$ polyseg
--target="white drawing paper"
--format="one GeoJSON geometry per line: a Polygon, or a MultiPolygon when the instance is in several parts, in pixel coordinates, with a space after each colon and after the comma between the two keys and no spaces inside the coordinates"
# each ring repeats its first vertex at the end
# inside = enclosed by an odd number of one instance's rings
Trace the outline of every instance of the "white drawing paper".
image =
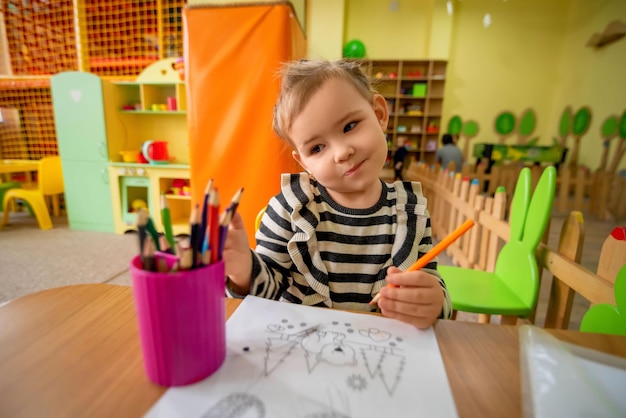
{"type": "Polygon", "coordinates": [[[382,317],[292,304],[248,296],[227,322],[227,357],[221,368],[209,378],[192,385],[169,389],[145,416],[153,418],[196,417],[208,418],[263,417],[340,418],[421,416],[426,417],[456,417],[457,413],[433,329],[419,330],[402,322],[382,317]]]}

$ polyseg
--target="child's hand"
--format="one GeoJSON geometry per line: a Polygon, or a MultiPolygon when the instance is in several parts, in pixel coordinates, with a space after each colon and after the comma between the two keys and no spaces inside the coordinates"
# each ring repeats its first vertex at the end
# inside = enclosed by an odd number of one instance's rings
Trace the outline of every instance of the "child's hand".
{"type": "Polygon", "coordinates": [[[399,287],[387,286],[380,290],[381,297],[378,304],[384,316],[397,319],[423,329],[433,325],[442,311],[444,296],[441,286],[437,277],[421,270],[409,272],[405,272],[393,266],[388,268],[386,279],[388,283],[399,287]]]}
{"type": "Polygon", "coordinates": [[[249,293],[252,270],[252,263],[251,254],[246,231],[240,213],[235,213],[230,224],[224,247],[223,258],[225,265],[225,273],[238,288],[234,289],[238,294],[244,295],[249,293]]]}

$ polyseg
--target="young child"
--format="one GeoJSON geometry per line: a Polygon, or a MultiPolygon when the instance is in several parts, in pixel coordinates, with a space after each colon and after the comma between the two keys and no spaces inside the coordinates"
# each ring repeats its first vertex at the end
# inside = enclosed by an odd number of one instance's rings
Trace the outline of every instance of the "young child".
{"type": "Polygon", "coordinates": [[[440,163],[443,169],[449,168],[449,163],[454,161],[454,171],[461,172],[463,167],[463,157],[461,151],[456,144],[451,134],[443,134],[442,141],[443,147],[437,149],[435,156],[435,162],[440,163]]]}
{"type": "Polygon", "coordinates": [[[345,61],[330,62],[300,60],[284,67],[280,95],[274,110],[274,129],[292,148],[293,157],[307,173],[282,175],[282,192],[270,200],[256,235],[257,250],[250,250],[241,217],[236,214],[231,223],[223,255],[230,296],[252,295],[296,303],[349,310],[372,311],[377,307],[369,303],[377,293],[382,293],[377,305],[384,316],[398,319],[422,329],[429,327],[439,318],[449,318],[451,305],[443,280],[436,270],[436,260],[420,271],[408,272],[404,271],[432,247],[430,219],[419,183],[399,182],[388,184],[378,179],[388,153],[385,132],[389,117],[385,99],[371,88],[368,80],[355,62],[345,61]],[[399,287],[384,287],[388,282],[399,287]]]}

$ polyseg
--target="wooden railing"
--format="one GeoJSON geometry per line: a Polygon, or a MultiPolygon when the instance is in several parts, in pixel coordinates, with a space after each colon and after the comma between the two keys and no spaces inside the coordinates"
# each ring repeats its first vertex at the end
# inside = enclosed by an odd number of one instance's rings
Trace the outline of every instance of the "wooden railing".
{"type": "MultiPolygon", "coordinates": [[[[586,166],[579,166],[574,170],[563,166],[558,170],[557,185],[557,192],[555,196],[554,207],[558,213],[565,214],[573,210],[586,212],[600,220],[619,220],[626,219],[626,176],[599,171],[592,172],[586,166]]],[[[487,164],[481,160],[475,165],[464,164],[461,172],[463,176],[469,176],[479,182],[479,189],[493,196],[497,186],[504,186],[506,190],[513,190],[520,171],[523,165],[514,162],[493,166],[488,173],[487,164]]],[[[533,184],[537,183],[542,171],[542,166],[531,166],[533,177],[533,184]]],[[[422,164],[427,169],[433,169],[422,164]]]]}
{"type": "MultiPolygon", "coordinates": [[[[448,247],[447,252],[457,266],[493,272],[499,251],[509,239],[509,225],[506,219],[508,211],[507,191],[513,192],[516,181],[505,180],[506,186],[487,185],[487,189],[494,192],[483,193],[484,185],[479,178],[473,178],[421,164],[411,163],[405,177],[409,180],[420,182],[428,203],[434,238],[441,240],[468,217],[475,221],[475,226],[469,233],[448,247]]],[[[562,226],[559,248],[553,249],[547,246],[548,230],[536,252],[539,267],[548,271],[554,278],[548,303],[545,326],[565,329],[569,326],[574,291],[594,304],[603,303],[615,304],[613,281],[617,271],[613,267],[601,276],[586,269],[579,264],[584,236],[582,214],[573,210],[562,226]]],[[[626,246],[623,251],[610,250],[612,265],[626,265],[626,246]]],[[[533,176],[535,185],[540,174],[536,168],[533,176]]],[[[534,314],[529,320],[534,323],[534,314]]]]}

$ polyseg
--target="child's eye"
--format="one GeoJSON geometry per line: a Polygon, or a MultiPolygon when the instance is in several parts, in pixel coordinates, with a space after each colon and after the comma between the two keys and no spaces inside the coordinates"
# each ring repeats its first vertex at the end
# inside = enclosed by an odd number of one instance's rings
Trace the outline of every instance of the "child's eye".
{"type": "Polygon", "coordinates": [[[311,154],[316,154],[322,151],[323,147],[323,145],[317,145],[313,147],[312,147],[310,151],[311,154]]]}
{"type": "Polygon", "coordinates": [[[343,132],[346,133],[350,131],[356,127],[357,123],[358,122],[351,122],[344,126],[343,132]]]}

